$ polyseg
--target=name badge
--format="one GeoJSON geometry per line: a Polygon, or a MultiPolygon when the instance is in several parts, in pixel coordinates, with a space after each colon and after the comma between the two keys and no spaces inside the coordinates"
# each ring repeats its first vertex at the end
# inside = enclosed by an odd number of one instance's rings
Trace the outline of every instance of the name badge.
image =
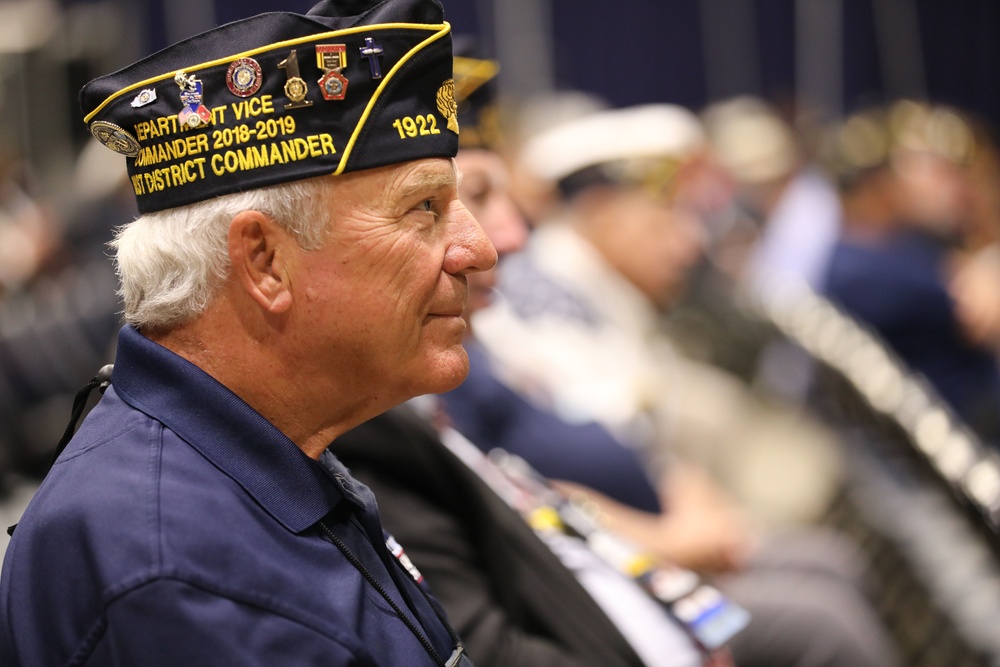
{"type": "Polygon", "coordinates": [[[410,575],[418,584],[423,582],[423,576],[420,572],[408,557],[402,547],[395,538],[390,535],[386,540],[386,546],[389,551],[400,563],[410,575]]]}
{"type": "Polygon", "coordinates": [[[720,648],[749,623],[750,617],[749,612],[731,601],[713,587],[702,584],[694,591],[669,605],[676,618],[687,627],[692,634],[706,649],[713,650],[720,648]]]}

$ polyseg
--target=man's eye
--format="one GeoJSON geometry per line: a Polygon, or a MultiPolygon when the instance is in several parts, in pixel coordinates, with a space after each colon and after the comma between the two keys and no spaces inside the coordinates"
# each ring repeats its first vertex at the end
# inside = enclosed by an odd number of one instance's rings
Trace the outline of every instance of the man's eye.
{"type": "Polygon", "coordinates": [[[465,194],[463,198],[467,201],[481,207],[485,204],[489,197],[490,193],[490,189],[486,187],[474,190],[473,190],[465,194]]]}
{"type": "Polygon", "coordinates": [[[418,208],[423,211],[428,212],[433,212],[433,201],[429,199],[425,200],[419,204],[418,208]]]}

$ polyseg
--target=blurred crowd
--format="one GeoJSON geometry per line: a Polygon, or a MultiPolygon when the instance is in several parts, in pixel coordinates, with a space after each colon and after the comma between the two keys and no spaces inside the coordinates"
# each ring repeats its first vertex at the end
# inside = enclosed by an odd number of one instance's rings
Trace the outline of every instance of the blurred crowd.
{"type": "MultiPolygon", "coordinates": [[[[531,417],[515,423],[513,408],[494,416],[473,390],[445,397],[451,419],[469,439],[523,456],[548,477],[567,480],[567,492],[585,494],[621,533],[677,564],[718,575],[721,586],[753,608],[756,598],[745,578],[725,577],[747,571],[773,535],[786,539],[823,522],[843,486],[843,433],[817,405],[816,360],[770,330],[746,305],[791,288],[821,295],[876,336],[988,448],[1000,447],[1000,157],[995,128],[962,110],[919,100],[895,100],[855,111],[832,123],[806,123],[807,114],[748,96],[719,101],[701,110],[663,104],[616,110],[592,95],[564,91],[528,99],[507,99],[490,112],[504,139],[489,142],[503,160],[491,170],[469,166],[463,186],[471,209],[509,205],[493,195],[508,191],[517,208],[505,212],[529,225],[492,239],[504,256],[495,279],[496,298],[472,317],[474,354],[514,396],[532,406],[531,417]],[[565,425],[581,428],[573,436],[592,448],[559,445],[565,425]],[[538,412],[563,424],[554,431],[538,412]]],[[[69,416],[73,395],[113,355],[120,308],[107,247],[115,228],[136,216],[123,164],[93,141],[71,140],[73,170],[61,191],[48,186],[17,141],[0,143],[0,491],[40,478],[69,416]]],[[[857,640],[879,650],[877,636],[857,640]]],[[[844,631],[865,634],[860,622],[844,631]]],[[[836,552],[826,536],[820,550],[836,552]]]]}
{"type": "MultiPolygon", "coordinates": [[[[613,110],[589,95],[562,93],[512,104],[504,153],[511,180],[495,178],[480,188],[484,203],[491,190],[507,189],[530,224],[531,236],[502,248],[495,300],[471,316],[473,371],[464,385],[444,397],[448,416],[479,448],[514,453],[594,508],[615,531],[670,562],[705,574],[751,613],[756,625],[732,641],[738,664],[754,664],[754,642],[789,634],[859,649],[845,664],[895,663],[862,596],[865,564],[844,551],[840,532],[826,533],[831,510],[858,476],[850,445],[860,444],[866,469],[917,489],[929,481],[902,468],[883,448],[891,428],[864,431],[829,405],[846,400],[824,380],[821,359],[780,335],[752,304],[771,302],[779,295],[811,295],[870,335],[842,345],[829,367],[838,368],[869,344],[891,363],[870,365],[871,374],[899,365],[928,401],[916,412],[944,412],[980,446],[947,454],[955,481],[974,468],[995,478],[1000,396],[996,318],[997,252],[996,146],[990,126],[960,110],[915,100],[900,100],[858,111],[834,123],[806,127],[764,100],[740,96],[697,111],[665,103],[613,110]],[[814,618],[815,600],[822,600],[829,617],[814,618]]],[[[897,525],[932,540],[940,526],[913,521],[903,501],[897,525]]],[[[981,588],[996,606],[995,573],[958,589],[981,588]]],[[[992,508],[998,500],[996,481],[977,486],[992,508]]],[[[892,492],[883,488],[865,501],[882,510],[892,492]]],[[[950,559],[970,553],[956,541],[950,559]]]]}

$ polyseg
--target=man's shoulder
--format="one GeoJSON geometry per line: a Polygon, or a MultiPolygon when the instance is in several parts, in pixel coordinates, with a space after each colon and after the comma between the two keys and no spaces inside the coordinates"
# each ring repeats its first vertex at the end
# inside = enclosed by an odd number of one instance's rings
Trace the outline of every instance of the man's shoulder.
{"type": "Polygon", "coordinates": [[[125,403],[110,391],[89,415],[46,476],[21,519],[12,540],[12,562],[17,562],[20,550],[61,559],[62,544],[86,551],[87,557],[72,568],[94,567],[99,571],[107,584],[119,577],[128,578],[162,560],[165,541],[163,534],[168,523],[182,516],[188,533],[198,534],[198,525],[208,539],[218,518],[206,510],[204,499],[225,494],[220,472],[160,422],[125,403]]]}
{"type": "MultiPolygon", "coordinates": [[[[54,463],[28,508],[19,531],[26,532],[38,516],[50,517],[57,516],[59,524],[74,523],[73,517],[79,518],[89,513],[111,512],[114,505],[121,506],[113,514],[121,518],[123,510],[135,509],[135,503],[125,500],[137,496],[138,488],[148,483],[144,470],[148,450],[144,445],[156,437],[157,425],[153,420],[123,403],[110,392],[89,414],[78,431],[54,463]]],[[[41,527],[48,521],[39,521],[41,527]]]]}
{"type": "Polygon", "coordinates": [[[930,257],[918,244],[903,236],[896,236],[879,243],[841,242],[836,248],[829,263],[823,292],[863,318],[878,318],[883,311],[896,312],[902,305],[930,300],[937,304],[946,304],[947,294],[930,257]],[[872,290],[871,285],[878,285],[879,289],[872,290]]]}

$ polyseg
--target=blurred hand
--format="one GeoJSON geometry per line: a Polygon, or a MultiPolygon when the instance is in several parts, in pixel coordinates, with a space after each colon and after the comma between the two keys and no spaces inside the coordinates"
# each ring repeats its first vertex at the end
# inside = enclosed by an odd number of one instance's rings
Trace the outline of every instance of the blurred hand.
{"type": "Polygon", "coordinates": [[[745,566],[755,547],[756,540],[749,521],[705,474],[686,466],[677,466],[665,483],[665,513],[653,514],[634,509],[587,488],[567,482],[554,482],[558,489],[573,497],[586,499],[608,529],[667,562],[688,569],[705,573],[735,572],[745,566]]]}
{"type": "Polygon", "coordinates": [[[991,246],[959,262],[949,285],[951,295],[955,302],[956,317],[967,339],[974,344],[1000,350],[1000,276],[1000,248],[991,246]]]}
{"type": "Polygon", "coordinates": [[[30,280],[59,245],[60,238],[53,220],[44,207],[31,200],[21,193],[11,197],[4,187],[0,186],[4,193],[0,200],[0,295],[6,290],[15,288],[30,280]]]}
{"type": "Polygon", "coordinates": [[[660,519],[660,551],[664,557],[688,569],[706,572],[726,572],[740,569],[745,566],[754,548],[755,538],[748,518],[706,473],[692,466],[675,462],[667,477],[663,491],[665,510],[660,519]]]}

